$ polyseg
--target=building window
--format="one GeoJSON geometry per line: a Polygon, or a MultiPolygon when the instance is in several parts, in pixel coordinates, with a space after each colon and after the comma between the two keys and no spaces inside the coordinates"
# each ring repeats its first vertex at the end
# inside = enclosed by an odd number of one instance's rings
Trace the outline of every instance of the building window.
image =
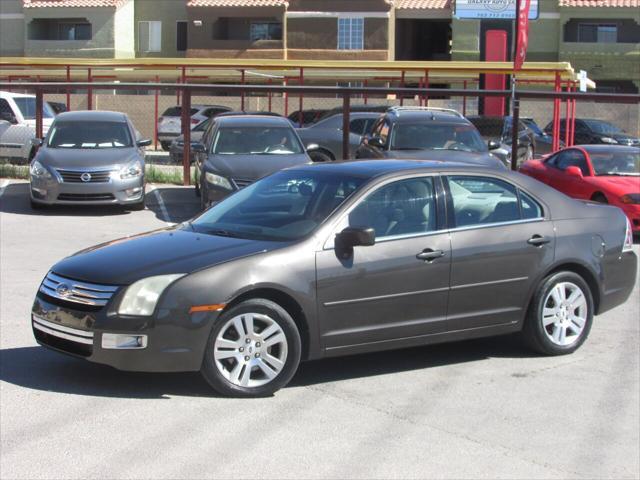
{"type": "Polygon", "coordinates": [[[91,40],[91,24],[87,23],[58,23],[58,37],[56,37],[60,40],[91,40]]]}
{"type": "Polygon", "coordinates": [[[253,42],[260,40],[282,40],[282,24],[273,22],[256,22],[250,24],[250,40],[253,42]]]}
{"type": "Polygon", "coordinates": [[[65,19],[35,19],[27,25],[27,39],[32,40],[72,41],[77,40],[91,40],[92,36],[92,24],[85,18],[69,18],[65,19]]]}
{"type": "Polygon", "coordinates": [[[138,42],[138,50],[142,52],[161,52],[161,31],[162,21],[139,21],[138,42]]]}
{"type": "Polygon", "coordinates": [[[364,18],[338,18],[338,50],[364,50],[364,18]]]}
{"type": "Polygon", "coordinates": [[[578,42],[593,43],[617,43],[617,24],[599,24],[581,23],[578,27],[578,42]]]}

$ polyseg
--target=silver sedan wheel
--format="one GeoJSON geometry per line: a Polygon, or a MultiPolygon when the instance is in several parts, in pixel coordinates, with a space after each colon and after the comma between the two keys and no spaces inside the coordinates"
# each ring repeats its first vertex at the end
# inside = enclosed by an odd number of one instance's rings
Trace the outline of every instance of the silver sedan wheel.
{"type": "Polygon", "coordinates": [[[588,306],[585,294],[576,284],[569,282],[563,282],[555,285],[545,299],[543,311],[542,325],[547,337],[555,344],[561,346],[569,346],[578,341],[585,327],[588,315],[588,306]]]}
{"type": "Polygon", "coordinates": [[[215,364],[220,373],[232,384],[243,387],[259,387],[270,382],[281,372],[285,365],[288,351],[287,341],[284,332],[278,323],[267,315],[256,313],[243,313],[228,320],[216,337],[214,348],[215,364]]]}

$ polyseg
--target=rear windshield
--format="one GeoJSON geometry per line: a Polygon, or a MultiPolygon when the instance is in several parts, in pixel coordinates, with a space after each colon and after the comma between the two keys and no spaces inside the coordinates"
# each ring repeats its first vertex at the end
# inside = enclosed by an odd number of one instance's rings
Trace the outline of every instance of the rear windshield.
{"type": "Polygon", "coordinates": [[[299,154],[303,153],[303,149],[292,128],[284,127],[225,127],[219,129],[216,133],[213,143],[212,153],[221,155],[274,154],[299,154]]]}
{"type": "MultiPolygon", "coordinates": [[[[23,116],[25,120],[31,120],[35,119],[36,115],[36,101],[35,97],[14,97],[13,99],[23,116]]],[[[45,102],[43,102],[43,118],[53,118],[55,115],[50,106],[45,102]]]]}
{"type": "MultiPolygon", "coordinates": [[[[171,107],[166,110],[165,111],[162,115],[165,116],[180,117],[182,114],[182,107],[178,106],[174,106],[176,107],[171,107]]],[[[192,108],[190,110],[190,117],[198,112],[198,109],[192,108]]]]}
{"type": "Polygon", "coordinates": [[[47,147],[53,148],[91,149],[104,148],[126,148],[132,146],[132,141],[129,129],[127,124],[122,122],[115,122],[93,121],[86,122],[74,121],[56,121],[49,132],[47,147]]]}

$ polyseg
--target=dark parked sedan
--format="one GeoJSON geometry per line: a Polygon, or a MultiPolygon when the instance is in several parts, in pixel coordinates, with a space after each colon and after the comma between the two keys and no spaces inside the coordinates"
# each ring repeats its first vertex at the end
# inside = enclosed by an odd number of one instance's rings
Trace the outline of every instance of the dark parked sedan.
{"type": "Polygon", "coordinates": [[[216,117],[204,134],[200,144],[191,145],[198,164],[196,184],[201,198],[202,208],[206,208],[230,194],[249,185],[255,181],[278,170],[311,161],[290,122],[285,117],[261,115],[231,115],[216,117]]]}
{"type": "MultiPolygon", "coordinates": [[[[615,145],[636,146],[640,147],[640,138],[626,133],[616,125],[602,120],[592,119],[575,119],[575,125],[574,144],[604,144],[615,145]]],[[[566,132],[566,119],[560,119],[559,125],[561,138],[565,138],[566,132]]],[[[544,131],[551,135],[553,128],[553,122],[551,122],[545,127],[544,131]]]]}
{"type": "Polygon", "coordinates": [[[628,220],[618,208],[576,201],[529,177],[506,171],[437,162],[395,161],[365,161],[308,165],[277,172],[236,193],[193,220],[177,226],[89,248],[55,264],[39,288],[32,311],[33,332],[40,345],[128,371],[201,371],[213,388],[224,395],[266,396],[287,384],[303,360],[519,332],[537,352],[550,355],[569,354],[587,339],[594,317],[624,302],[633,290],[637,267],[628,220]]]}
{"type": "MultiPolygon", "coordinates": [[[[491,150],[492,154],[498,156],[505,164],[510,166],[512,154],[512,117],[508,116],[468,116],[469,121],[474,125],[485,140],[492,143],[497,146],[491,150]]],[[[527,128],[524,122],[520,121],[518,131],[517,166],[533,158],[535,154],[536,146],[533,132],[527,128]]]]}

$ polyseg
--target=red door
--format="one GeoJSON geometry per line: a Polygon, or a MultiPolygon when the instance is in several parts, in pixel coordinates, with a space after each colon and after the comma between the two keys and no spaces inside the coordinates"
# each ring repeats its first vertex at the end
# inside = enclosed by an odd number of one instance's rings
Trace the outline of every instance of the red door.
{"type": "MultiPolygon", "coordinates": [[[[503,30],[487,30],[485,34],[485,61],[507,61],[507,32],[503,30]]],[[[505,109],[505,99],[501,97],[485,97],[484,104],[484,114],[488,116],[502,116],[506,114],[505,109]]],[[[506,79],[505,75],[487,74],[485,77],[485,89],[492,90],[504,90],[506,86],[506,79]]]]}

